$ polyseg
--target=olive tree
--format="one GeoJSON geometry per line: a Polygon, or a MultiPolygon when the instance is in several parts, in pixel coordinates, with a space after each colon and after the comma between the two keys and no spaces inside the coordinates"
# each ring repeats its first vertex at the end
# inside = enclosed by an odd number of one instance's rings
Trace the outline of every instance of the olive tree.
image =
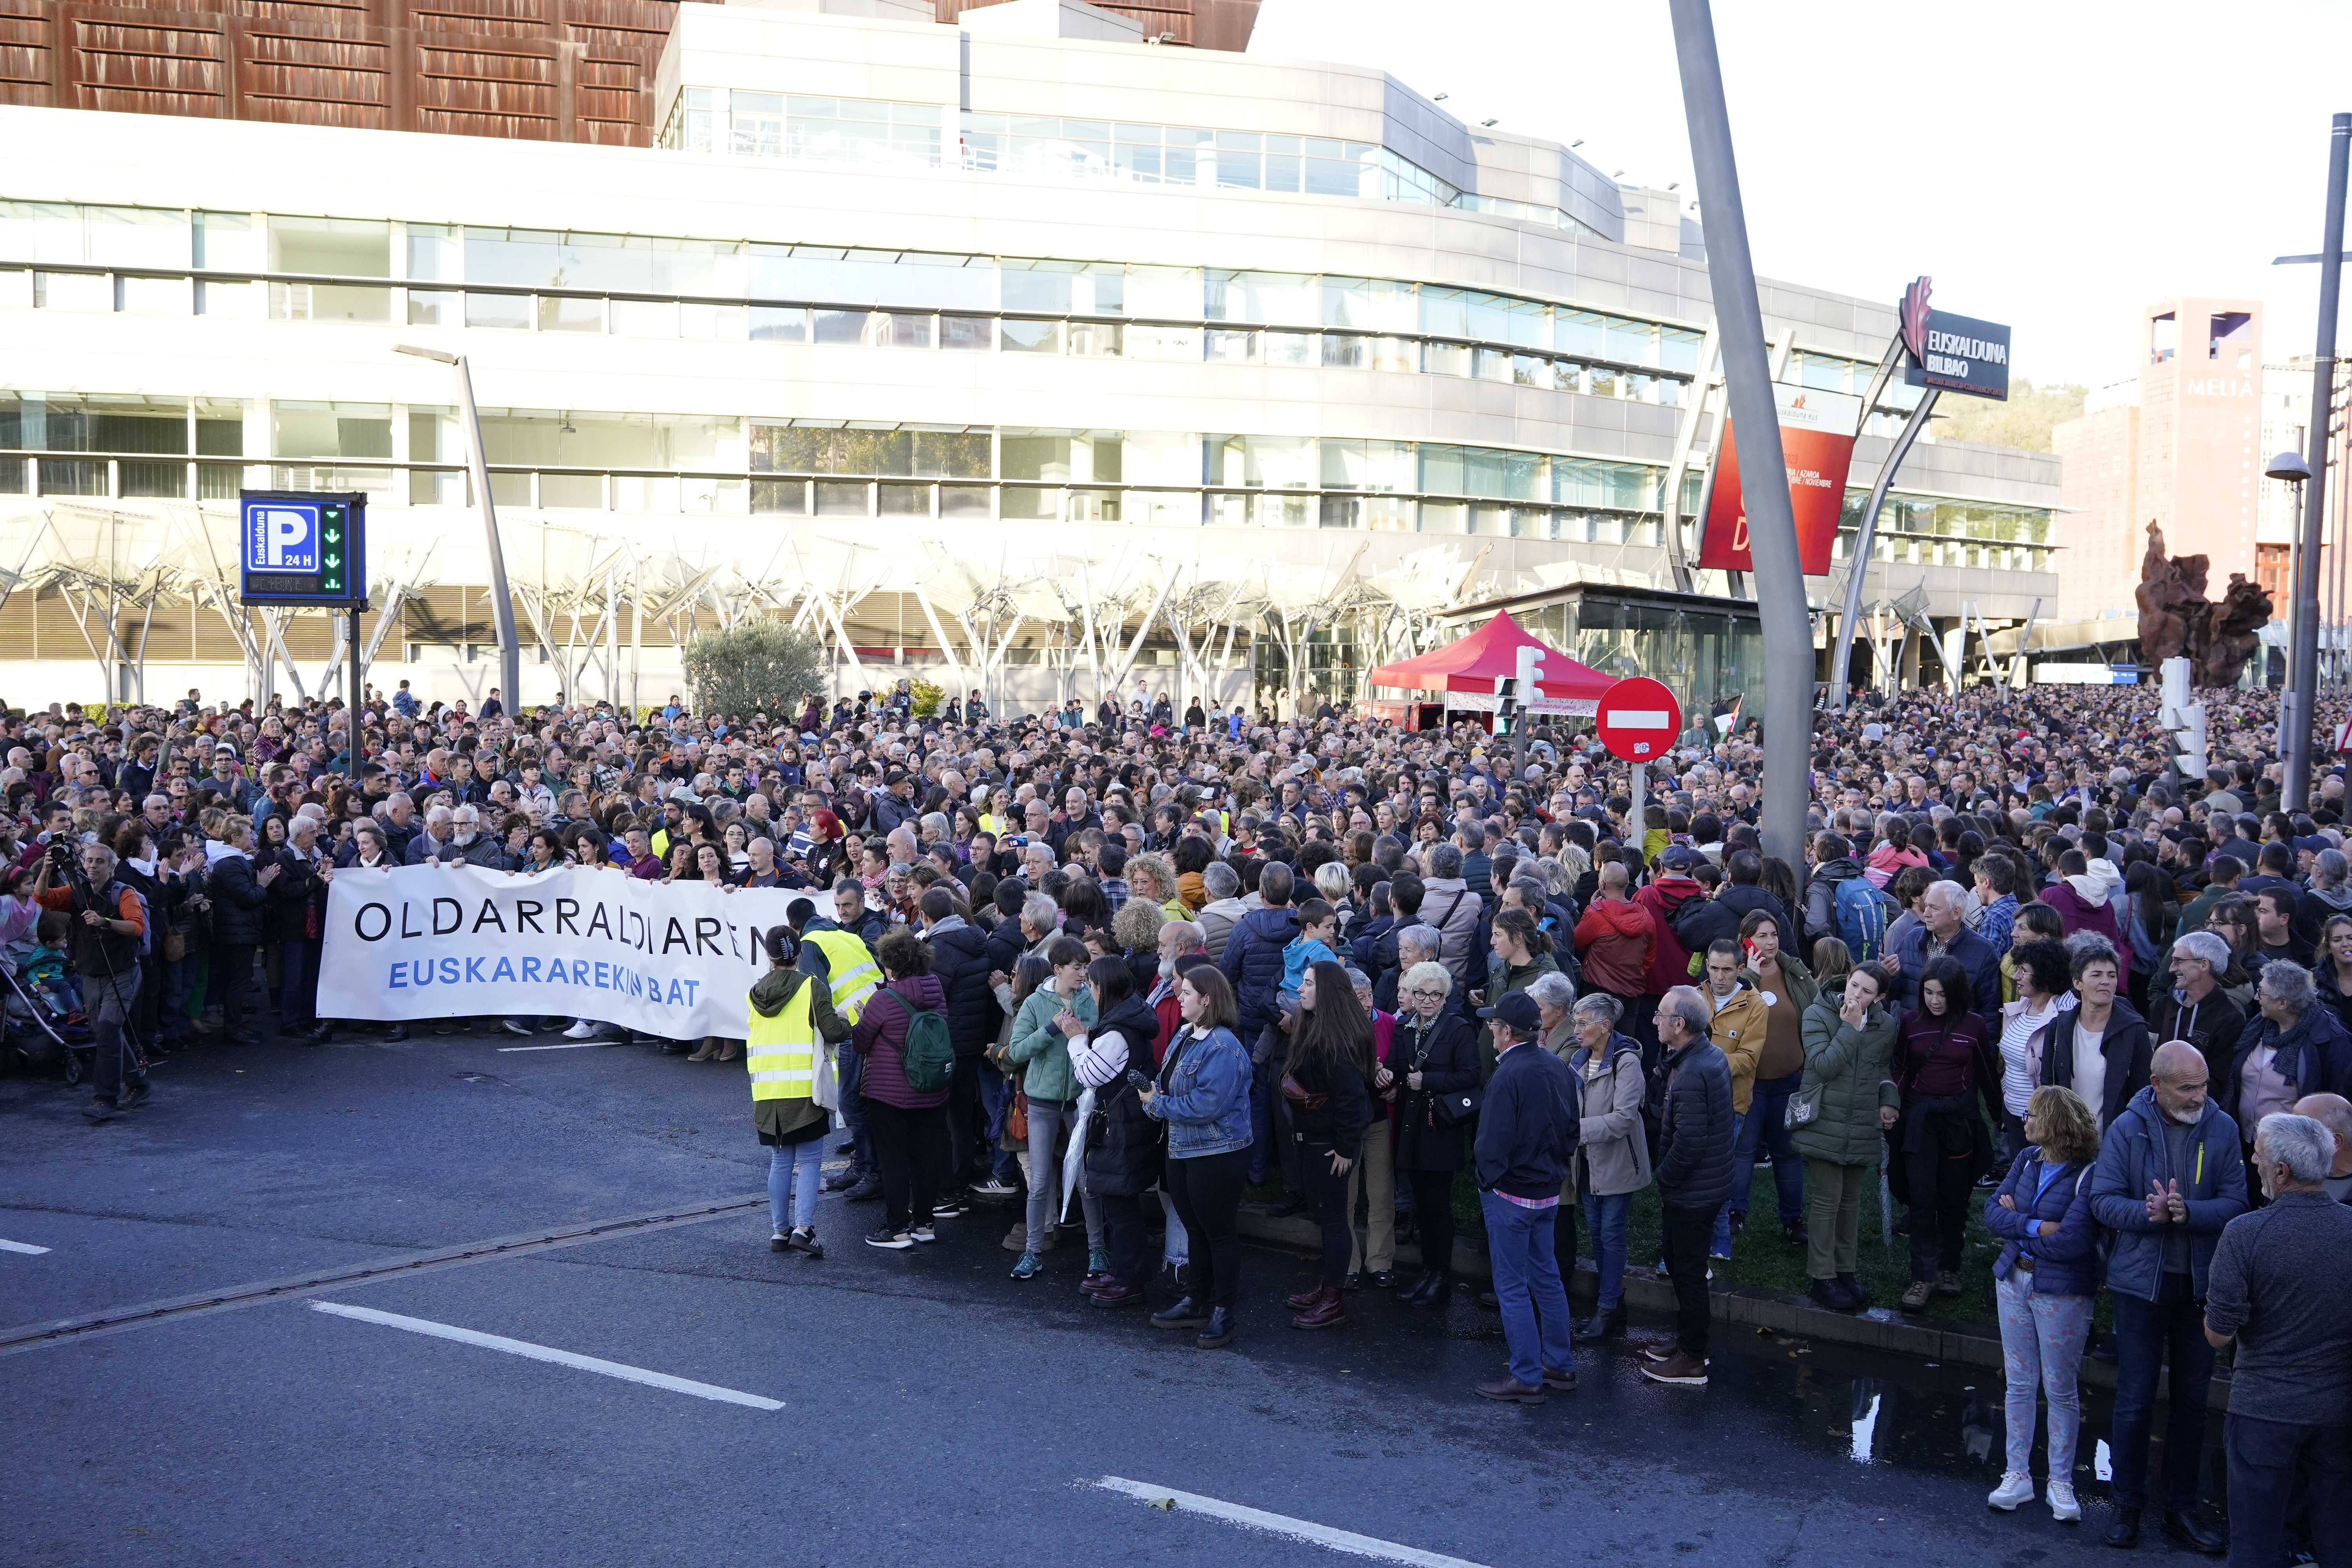
{"type": "Polygon", "coordinates": [[[758,712],[775,717],[796,713],[806,694],[821,691],[825,679],[821,647],[815,637],[780,620],[759,618],[741,621],[730,628],[698,633],[684,649],[682,664],[698,710],[706,716],[744,720],[758,712]]]}

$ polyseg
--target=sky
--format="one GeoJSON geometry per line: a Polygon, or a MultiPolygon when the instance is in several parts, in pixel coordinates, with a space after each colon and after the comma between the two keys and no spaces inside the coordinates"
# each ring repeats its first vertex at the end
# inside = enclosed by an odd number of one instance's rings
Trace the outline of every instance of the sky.
{"type": "MultiPolygon", "coordinates": [[[[2135,374],[2140,308],[2176,294],[2251,297],[2264,304],[2263,359],[2276,363],[2314,348],[2318,268],[2271,266],[2273,257],[2320,250],[2331,112],[2352,110],[2352,5],[2262,0],[2230,5],[2168,0],[1976,0],[1965,6],[1840,0],[1732,0],[1714,9],[1752,252],[1759,274],[1893,302],[1914,276],[1931,274],[1937,308],[2011,325],[2014,374],[2100,386],[2135,374]]],[[[1559,141],[1626,182],[1696,193],[1665,0],[1264,0],[1250,52],[1375,66],[1475,123],[1559,141]]]]}

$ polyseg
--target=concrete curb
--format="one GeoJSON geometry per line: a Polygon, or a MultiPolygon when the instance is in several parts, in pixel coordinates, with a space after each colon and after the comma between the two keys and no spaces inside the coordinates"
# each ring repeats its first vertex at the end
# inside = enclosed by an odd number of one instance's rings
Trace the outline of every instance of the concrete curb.
{"type": "MultiPolygon", "coordinates": [[[[1997,1324],[1948,1323],[1906,1318],[1895,1309],[1876,1305],[1854,1315],[1821,1309],[1801,1298],[1757,1287],[1717,1285],[1711,1290],[1711,1311],[1716,1322],[1904,1356],[1942,1366],[2002,1368],[2003,1355],[1997,1324]]],[[[1320,1257],[1321,1229],[1316,1222],[1301,1217],[1276,1218],[1255,1205],[1244,1205],[1237,1227],[1244,1237],[1308,1256],[1320,1257]]],[[[1672,1283],[1645,1268],[1628,1266],[1623,1283],[1626,1306],[1647,1318],[1671,1318],[1677,1306],[1672,1283]]],[[[1454,1261],[1456,1278],[1486,1283],[1492,1279],[1486,1251],[1466,1238],[1456,1238],[1454,1261]]],[[[2086,1357],[2081,1364],[2080,1381],[2092,1387],[2112,1391],[2116,1382],[2116,1363],[2086,1357]]],[[[1586,1305],[1597,1298],[1597,1272],[1590,1263],[1580,1263],[1568,1285],[1571,1300],[1586,1305]]],[[[2226,1411],[2229,1393],[2228,1367],[2217,1368],[2209,1396],[2210,1408],[2226,1411]]],[[[1416,1246],[1398,1245],[1397,1263],[1418,1268],[1423,1259],[1416,1246]]]]}

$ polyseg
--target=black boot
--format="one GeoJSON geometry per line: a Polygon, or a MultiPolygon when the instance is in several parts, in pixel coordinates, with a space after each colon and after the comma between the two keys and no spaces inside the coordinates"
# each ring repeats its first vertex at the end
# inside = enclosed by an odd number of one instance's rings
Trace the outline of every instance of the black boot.
{"type": "Polygon", "coordinates": [[[2135,1507],[2117,1507],[2114,1519],[2104,1534],[2103,1541],[2106,1546],[2124,1549],[2136,1548],[2139,1543],[2142,1510],[2135,1507]]]}
{"type": "Polygon", "coordinates": [[[1605,1311],[1596,1310],[1593,1315],[1573,1328],[1571,1337],[1575,1342],[1593,1342],[1621,1335],[1625,1330],[1625,1314],[1622,1303],[1619,1307],[1605,1311]]]}
{"type": "Polygon", "coordinates": [[[2193,1510],[2167,1510],[2162,1516],[2161,1532],[2168,1540],[2192,1552],[2217,1556],[2225,1554],[2229,1550],[2226,1538],[2202,1522],[2193,1510]]]}
{"type": "Polygon", "coordinates": [[[1429,1281],[1423,1288],[1416,1291],[1411,1302],[1413,1307],[1426,1310],[1442,1310],[1449,1304],[1453,1289],[1453,1282],[1450,1272],[1441,1271],[1430,1277],[1429,1281]]]}
{"type": "Polygon", "coordinates": [[[1233,1342],[1236,1331],[1233,1310],[1219,1306],[1212,1310],[1207,1323],[1195,1339],[1196,1347],[1205,1350],[1224,1348],[1233,1342]]]}
{"type": "Polygon", "coordinates": [[[1210,1323],[1213,1314],[1190,1297],[1185,1297],[1160,1311],[1152,1314],[1149,1320],[1154,1327],[1171,1330],[1189,1328],[1204,1328],[1210,1323]]]}

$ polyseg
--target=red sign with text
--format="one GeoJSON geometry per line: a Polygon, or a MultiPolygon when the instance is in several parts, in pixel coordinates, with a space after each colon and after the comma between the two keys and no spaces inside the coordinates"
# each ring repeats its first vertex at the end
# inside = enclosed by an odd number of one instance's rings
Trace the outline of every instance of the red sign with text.
{"type": "MultiPolygon", "coordinates": [[[[1860,398],[1819,389],[1775,384],[1776,402],[1801,568],[1806,575],[1824,575],[1829,570],[1861,412],[1860,398]]],[[[1698,566],[1706,569],[1752,571],[1748,519],[1730,423],[1726,421],[1717,476],[1703,531],[1698,566]]]]}

